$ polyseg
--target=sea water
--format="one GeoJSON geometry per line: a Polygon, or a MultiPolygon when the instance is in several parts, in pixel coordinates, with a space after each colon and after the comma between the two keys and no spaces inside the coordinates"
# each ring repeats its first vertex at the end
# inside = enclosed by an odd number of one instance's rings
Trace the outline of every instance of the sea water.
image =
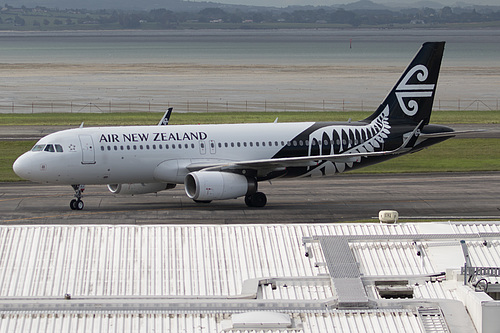
{"type": "Polygon", "coordinates": [[[356,65],[369,63],[392,64],[397,65],[407,63],[409,57],[415,54],[422,42],[429,41],[446,41],[446,64],[450,66],[498,66],[500,62],[500,30],[423,30],[419,29],[403,30],[381,29],[359,30],[339,30],[321,29],[317,30],[193,30],[171,31],[94,31],[40,32],[0,32],[0,63],[112,63],[116,64],[137,63],[183,63],[245,65],[257,64],[296,65],[356,65]]]}

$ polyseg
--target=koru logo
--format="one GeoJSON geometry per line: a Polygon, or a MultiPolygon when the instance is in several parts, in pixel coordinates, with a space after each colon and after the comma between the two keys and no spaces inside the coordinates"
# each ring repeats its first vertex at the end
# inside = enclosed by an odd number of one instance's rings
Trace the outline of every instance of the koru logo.
{"type": "Polygon", "coordinates": [[[396,88],[396,96],[400,106],[404,113],[409,116],[414,116],[418,111],[419,107],[417,101],[411,98],[427,97],[432,97],[435,88],[435,84],[408,84],[408,82],[415,74],[418,81],[423,82],[428,78],[428,69],[423,65],[417,65],[410,70],[402,80],[400,84],[396,88]],[[404,98],[410,98],[407,104],[405,103],[404,98]]]}

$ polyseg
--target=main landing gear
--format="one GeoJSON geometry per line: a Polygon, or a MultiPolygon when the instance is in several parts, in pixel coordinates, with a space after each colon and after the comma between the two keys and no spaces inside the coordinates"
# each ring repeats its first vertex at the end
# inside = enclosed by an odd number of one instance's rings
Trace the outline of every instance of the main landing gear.
{"type": "Polygon", "coordinates": [[[72,199],[70,203],[70,208],[73,210],[82,210],[84,207],[84,202],[80,199],[84,196],[82,194],[85,189],[85,185],[71,185],[75,192],[75,195],[74,195],[76,199],[72,199]]]}
{"type": "Polygon", "coordinates": [[[267,199],[266,195],[262,192],[255,192],[255,193],[245,196],[245,202],[248,207],[263,207],[267,204],[267,199]]]}

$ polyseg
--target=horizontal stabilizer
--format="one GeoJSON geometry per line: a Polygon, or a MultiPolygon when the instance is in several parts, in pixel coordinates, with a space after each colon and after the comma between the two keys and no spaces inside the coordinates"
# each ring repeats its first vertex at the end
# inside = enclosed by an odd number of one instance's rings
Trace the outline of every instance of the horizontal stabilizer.
{"type": "Polygon", "coordinates": [[[485,130],[466,130],[462,131],[453,131],[449,132],[429,133],[428,134],[422,133],[418,136],[425,139],[432,138],[446,138],[453,137],[459,135],[468,134],[472,133],[485,132],[485,130]]]}

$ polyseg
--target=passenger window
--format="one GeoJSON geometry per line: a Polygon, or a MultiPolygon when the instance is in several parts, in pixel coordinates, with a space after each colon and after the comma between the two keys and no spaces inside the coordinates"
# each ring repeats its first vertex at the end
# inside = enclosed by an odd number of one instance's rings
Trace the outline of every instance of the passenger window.
{"type": "Polygon", "coordinates": [[[105,150],[104,146],[101,146],[101,151],[104,151],[105,150]]]}
{"type": "Polygon", "coordinates": [[[44,151],[49,152],[55,152],[54,148],[52,144],[48,144],[45,148],[44,151]]]}

